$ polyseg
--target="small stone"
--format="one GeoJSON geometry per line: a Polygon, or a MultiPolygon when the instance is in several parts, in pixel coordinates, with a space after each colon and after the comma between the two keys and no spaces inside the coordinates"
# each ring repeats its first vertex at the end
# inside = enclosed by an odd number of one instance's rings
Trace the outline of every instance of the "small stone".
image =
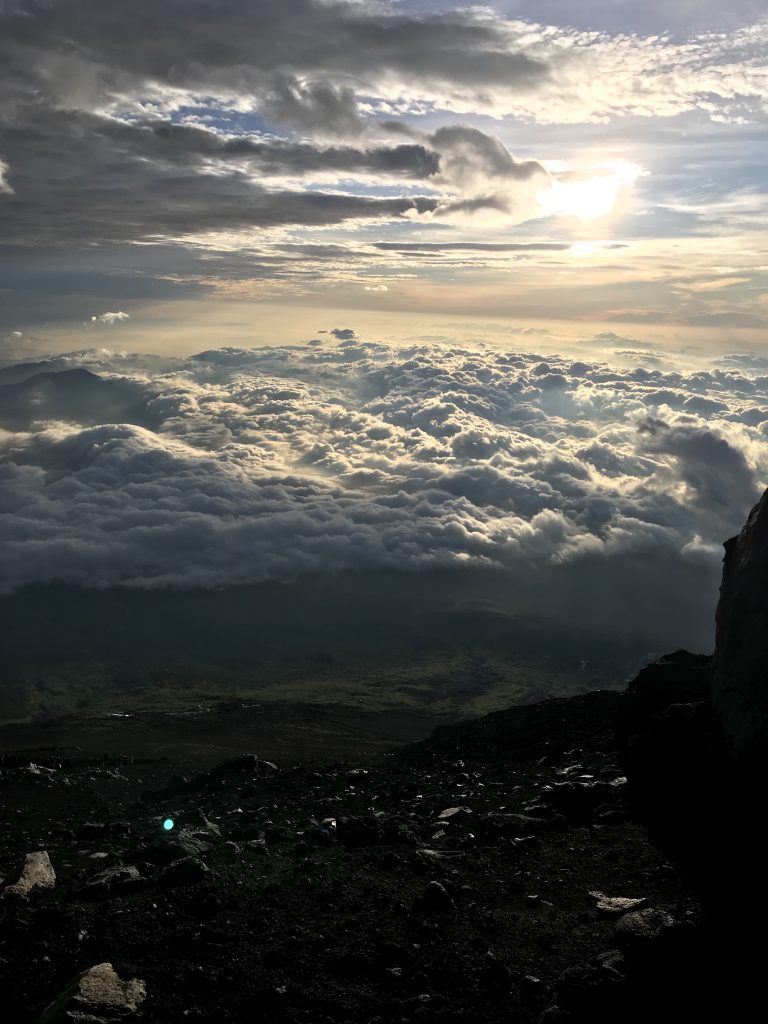
{"type": "Polygon", "coordinates": [[[15,884],[6,887],[3,896],[11,895],[26,896],[35,889],[52,889],[56,883],[56,876],[47,851],[36,851],[26,855],[25,862],[18,880],[15,884]]]}
{"type": "Polygon", "coordinates": [[[471,809],[465,806],[455,806],[444,809],[438,816],[438,820],[446,820],[453,819],[458,817],[459,819],[466,815],[471,815],[472,813],[471,809]]]}
{"type": "Polygon", "coordinates": [[[110,1024],[136,1011],[146,996],[145,983],[139,979],[121,980],[110,963],[103,963],[94,966],[81,973],[55,1001],[46,1008],[39,1020],[39,1024],[70,1024],[74,1022],[91,1022],[95,1024],[110,1024]]]}

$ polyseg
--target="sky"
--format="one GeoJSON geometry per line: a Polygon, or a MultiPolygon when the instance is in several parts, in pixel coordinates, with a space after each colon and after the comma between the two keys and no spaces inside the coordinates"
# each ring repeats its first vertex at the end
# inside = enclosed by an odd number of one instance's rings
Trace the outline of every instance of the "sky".
{"type": "Polygon", "coordinates": [[[765,147],[768,142],[768,15],[762,0],[652,0],[642,4],[621,0],[519,0],[471,7],[413,0],[284,0],[173,0],[107,5],[95,0],[4,0],[0,5],[0,331],[6,353],[72,348],[104,341],[132,349],[190,354],[213,342],[242,345],[293,343],[356,316],[354,326],[382,341],[412,340],[436,334],[504,339],[508,323],[550,329],[559,344],[630,326],[661,345],[756,350],[768,340],[765,147]],[[432,318],[454,321],[456,328],[429,329],[432,318]]]}
{"type": "Polygon", "coordinates": [[[768,481],[767,18],[763,2],[520,0],[465,8],[443,2],[180,0],[105,5],[99,0],[0,0],[0,595],[48,583],[147,591],[295,582],[316,574],[486,572],[532,610],[592,626],[621,620],[640,633],[707,646],[723,549],[768,481]]]}

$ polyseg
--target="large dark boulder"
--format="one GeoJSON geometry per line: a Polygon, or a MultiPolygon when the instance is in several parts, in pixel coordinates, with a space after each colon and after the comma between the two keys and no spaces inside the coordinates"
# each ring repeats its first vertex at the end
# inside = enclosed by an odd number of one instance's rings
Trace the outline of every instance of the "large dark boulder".
{"type": "Polygon", "coordinates": [[[708,700],[710,692],[712,656],[696,654],[683,650],[677,650],[644,667],[628,685],[617,720],[617,729],[622,738],[630,736],[644,725],[649,716],[659,713],[672,704],[693,703],[708,700]]]}
{"type": "Polygon", "coordinates": [[[768,490],[753,510],[740,534],[725,544],[724,570],[717,613],[717,636],[713,672],[712,695],[713,706],[731,752],[754,782],[761,785],[768,781],[768,490]]]}

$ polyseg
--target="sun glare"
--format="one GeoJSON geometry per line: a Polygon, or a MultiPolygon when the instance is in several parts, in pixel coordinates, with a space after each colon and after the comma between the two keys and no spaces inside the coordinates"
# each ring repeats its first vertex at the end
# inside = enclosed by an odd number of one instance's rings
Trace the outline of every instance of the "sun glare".
{"type": "Polygon", "coordinates": [[[592,168],[589,175],[563,175],[554,178],[551,187],[540,194],[539,199],[545,216],[558,215],[574,216],[583,221],[597,220],[613,212],[622,196],[639,178],[648,172],[640,165],[620,160],[604,163],[592,168]]]}

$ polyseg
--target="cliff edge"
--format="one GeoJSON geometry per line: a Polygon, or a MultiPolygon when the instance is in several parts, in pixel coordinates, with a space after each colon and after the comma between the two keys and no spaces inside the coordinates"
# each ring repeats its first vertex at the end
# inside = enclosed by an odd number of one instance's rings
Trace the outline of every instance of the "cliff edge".
{"type": "Polygon", "coordinates": [[[712,683],[712,703],[731,753],[755,780],[768,778],[768,490],[751,513],[741,533],[727,542],[721,593],[717,614],[717,634],[712,683]]]}

